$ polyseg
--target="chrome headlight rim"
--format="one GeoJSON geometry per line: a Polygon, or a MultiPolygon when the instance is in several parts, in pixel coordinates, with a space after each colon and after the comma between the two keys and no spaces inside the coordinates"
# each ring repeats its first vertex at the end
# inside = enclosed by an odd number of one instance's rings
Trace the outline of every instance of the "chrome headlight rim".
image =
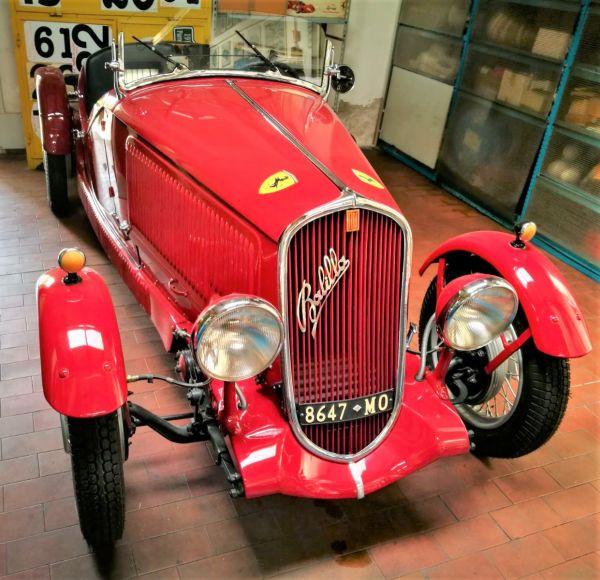
{"type": "Polygon", "coordinates": [[[518,311],[519,306],[519,302],[517,293],[513,286],[506,280],[497,276],[490,275],[472,280],[468,282],[449,299],[442,309],[437,319],[437,329],[445,344],[446,344],[455,350],[469,352],[478,350],[487,346],[496,339],[503,334],[513,321],[518,311]],[[506,318],[507,322],[505,328],[496,334],[489,337],[485,342],[481,342],[471,347],[459,346],[454,343],[449,337],[447,332],[448,328],[448,323],[467,302],[475,298],[478,294],[494,288],[500,288],[508,291],[513,296],[513,303],[512,310],[506,318]]]}
{"type": "Polygon", "coordinates": [[[204,374],[212,379],[228,382],[235,382],[249,379],[258,375],[271,366],[279,355],[283,346],[285,335],[284,325],[280,312],[270,303],[258,296],[235,294],[222,297],[216,302],[206,307],[200,314],[197,319],[192,332],[192,352],[197,363],[204,374]],[[198,352],[199,345],[203,335],[209,327],[237,310],[241,310],[248,307],[256,308],[263,311],[276,322],[279,330],[279,338],[278,343],[267,363],[259,370],[250,374],[238,375],[234,376],[214,373],[212,369],[207,368],[198,352]]]}

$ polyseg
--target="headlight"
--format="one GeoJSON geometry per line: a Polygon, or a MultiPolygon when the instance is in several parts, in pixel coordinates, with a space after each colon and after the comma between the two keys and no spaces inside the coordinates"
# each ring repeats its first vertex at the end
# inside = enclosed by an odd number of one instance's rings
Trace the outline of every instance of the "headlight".
{"type": "Polygon", "coordinates": [[[477,274],[455,279],[445,287],[438,302],[437,315],[438,329],[447,345],[457,350],[472,351],[485,346],[505,331],[513,320],[518,308],[518,299],[514,288],[504,279],[493,276],[477,274]]]}
{"type": "Polygon", "coordinates": [[[282,321],[279,313],[272,305],[261,299],[249,296],[232,296],[224,299],[204,310],[196,322],[194,334],[194,346],[197,362],[206,375],[224,381],[237,381],[247,379],[257,375],[271,365],[281,349],[284,334],[282,321]]]}

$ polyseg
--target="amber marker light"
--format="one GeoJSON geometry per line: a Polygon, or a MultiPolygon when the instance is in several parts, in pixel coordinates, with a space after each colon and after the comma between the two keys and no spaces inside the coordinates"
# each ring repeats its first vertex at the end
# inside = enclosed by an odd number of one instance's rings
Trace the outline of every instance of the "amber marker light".
{"type": "Polygon", "coordinates": [[[65,248],[59,253],[58,262],[59,267],[65,271],[68,275],[62,280],[67,284],[73,284],[81,281],[81,278],[76,274],[85,266],[86,260],[85,254],[78,248],[65,248]]]}
{"type": "Polygon", "coordinates": [[[524,242],[528,242],[533,239],[537,232],[537,225],[533,222],[524,222],[517,224],[514,228],[514,230],[516,237],[511,244],[514,247],[521,249],[525,247],[524,242]]]}

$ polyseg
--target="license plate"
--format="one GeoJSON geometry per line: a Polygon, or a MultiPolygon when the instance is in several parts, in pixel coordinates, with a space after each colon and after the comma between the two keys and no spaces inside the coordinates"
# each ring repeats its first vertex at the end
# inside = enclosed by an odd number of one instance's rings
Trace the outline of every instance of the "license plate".
{"type": "Polygon", "coordinates": [[[297,414],[301,425],[311,425],[320,424],[337,423],[360,419],[390,411],[393,407],[394,399],[394,391],[390,390],[373,395],[340,401],[303,404],[297,405],[297,414]]]}

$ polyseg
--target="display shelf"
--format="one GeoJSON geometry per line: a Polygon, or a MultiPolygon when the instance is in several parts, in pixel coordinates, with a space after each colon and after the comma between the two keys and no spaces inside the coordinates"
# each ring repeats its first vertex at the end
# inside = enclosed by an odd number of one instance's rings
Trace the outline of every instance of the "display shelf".
{"type": "Polygon", "coordinates": [[[516,4],[539,8],[543,8],[570,11],[578,11],[580,2],[576,0],[507,0],[495,0],[499,3],[507,3],[516,4]]]}
{"type": "Polygon", "coordinates": [[[592,9],[583,32],[577,56],[577,63],[598,70],[600,67],[600,9],[592,9]]]}
{"type": "Polygon", "coordinates": [[[541,126],[544,124],[545,116],[541,114],[499,101],[481,96],[469,90],[470,89],[460,88],[460,93],[478,103],[489,106],[493,109],[522,121],[531,123],[535,123],[541,126]]]}
{"type": "Polygon", "coordinates": [[[518,54],[561,62],[567,53],[571,40],[571,36],[577,17],[577,11],[572,9],[568,4],[547,2],[536,4],[509,2],[502,0],[487,0],[482,3],[476,18],[473,34],[473,40],[488,45],[511,49],[518,54]]]}
{"type": "Polygon", "coordinates": [[[400,27],[403,29],[412,29],[416,31],[419,31],[427,35],[433,39],[441,37],[445,37],[454,40],[459,43],[461,38],[459,35],[443,31],[439,31],[422,27],[420,26],[404,23],[400,23],[400,27]]]}
{"type": "Polygon", "coordinates": [[[573,66],[571,74],[577,77],[597,83],[600,83],[600,66],[594,66],[578,63],[573,66]]]}
{"type": "Polygon", "coordinates": [[[539,179],[539,183],[544,184],[548,187],[552,188],[556,193],[561,195],[584,207],[588,210],[597,213],[600,220],[600,197],[591,195],[587,192],[582,190],[576,186],[553,178],[543,174],[539,179]]]}
{"type": "Polygon", "coordinates": [[[515,58],[519,58],[524,59],[530,62],[544,62],[554,64],[557,68],[561,66],[563,62],[563,59],[550,57],[548,56],[535,54],[530,51],[522,50],[517,48],[479,39],[480,40],[473,41],[472,46],[476,46],[481,48],[485,48],[498,54],[502,54],[504,56],[511,55],[515,58]]]}
{"type": "Polygon", "coordinates": [[[572,254],[572,257],[577,258],[590,265],[597,275],[600,271],[600,206],[596,203],[591,203],[589,196],[580,194],[577,190],[543,176],[537,182],[533,197],[527,213],[527,219],[535,221],[541,234],[554,245],[560,246],[572,254]]]}
{"type": "Polygon", "coordinates": [[[451,85],[456,76],[460,58],[461,42],[446,36],[408,26],[400,25],[397,36],[393,59],[393,65],[451,85]]]}
{"type": "Polygon", "coordinates": [[[596,140],[563,129],[557,128],[554,132],[545,156],[542,168],[542,174],[547,178],[562,185],[566,190],[577,193],[582,197],[590,200],[596,207],[600,207],[600,137],[596,140]]]}
{"type": "Polygon", "coordinates": [[[575,75],[571,75],[559,108],[558,115],[558,120],[566,125],[567,127],[580,129],[588,133],[596,133],[600,136],[600,83],[575,75]]]}
{"type": "Polygon", "coordinates": [[[513,110],[461,91],[455,109],[449,118],[438,166],[439,177],[442,183],[459,190],[466,191],[474,200],[507,220],[512,220],[538,149],[545,126],[544,122],[513,110]]]}
{"type": "Polygon", "coordinates": [[[285,18],[297,18],[320,24],[343,24],[346,22],[346,18],[340,17],[312,17],[308,18],[299,14],[264,14],[253,12],[237,12],[233,13],[229,12],[221,12],[217,11],[216,14],[220,17],[226,17],[232,20],[245,20],[249,19],[274,20],[285,18]]]}
{"type": "Polygon", "coordinates": [[[520,119],[526,120],[531,120],[535,119],[541,121],[545,120],[545,115],[533,111],[509,104],[505,102],[483,96],[463,86],[460,90],[460,92],[476,100],[489,103],[504,111],[506,114],[513,115],[520,119]]]}
{"type": "Polygon", "coordinates": [[[560,68],[546,63],[527,60],[515,59],[510,55],[501,56],[497,51],[473,45],[468,55],[461,89],[521,112],[540,118],[546,118],[552,102],[560,74],[560,68]]]}
{"type": "Polygon", "coordinates": [[[562,121],[557,121],[556,123],[557,129],[554,130],[557,132],[561,132],[573,138],[592,145],[600,142],[600,131],[595,131],[587,129],[562,121]]]}
{"type": "Polygon", "coordinates": [[[421,0],[404,0],[402,4],[398,23],[421,29],[437,32],[458,38],[462,37],[470,5],[470,0],[432,0],[426,3],[421,0]]]}

